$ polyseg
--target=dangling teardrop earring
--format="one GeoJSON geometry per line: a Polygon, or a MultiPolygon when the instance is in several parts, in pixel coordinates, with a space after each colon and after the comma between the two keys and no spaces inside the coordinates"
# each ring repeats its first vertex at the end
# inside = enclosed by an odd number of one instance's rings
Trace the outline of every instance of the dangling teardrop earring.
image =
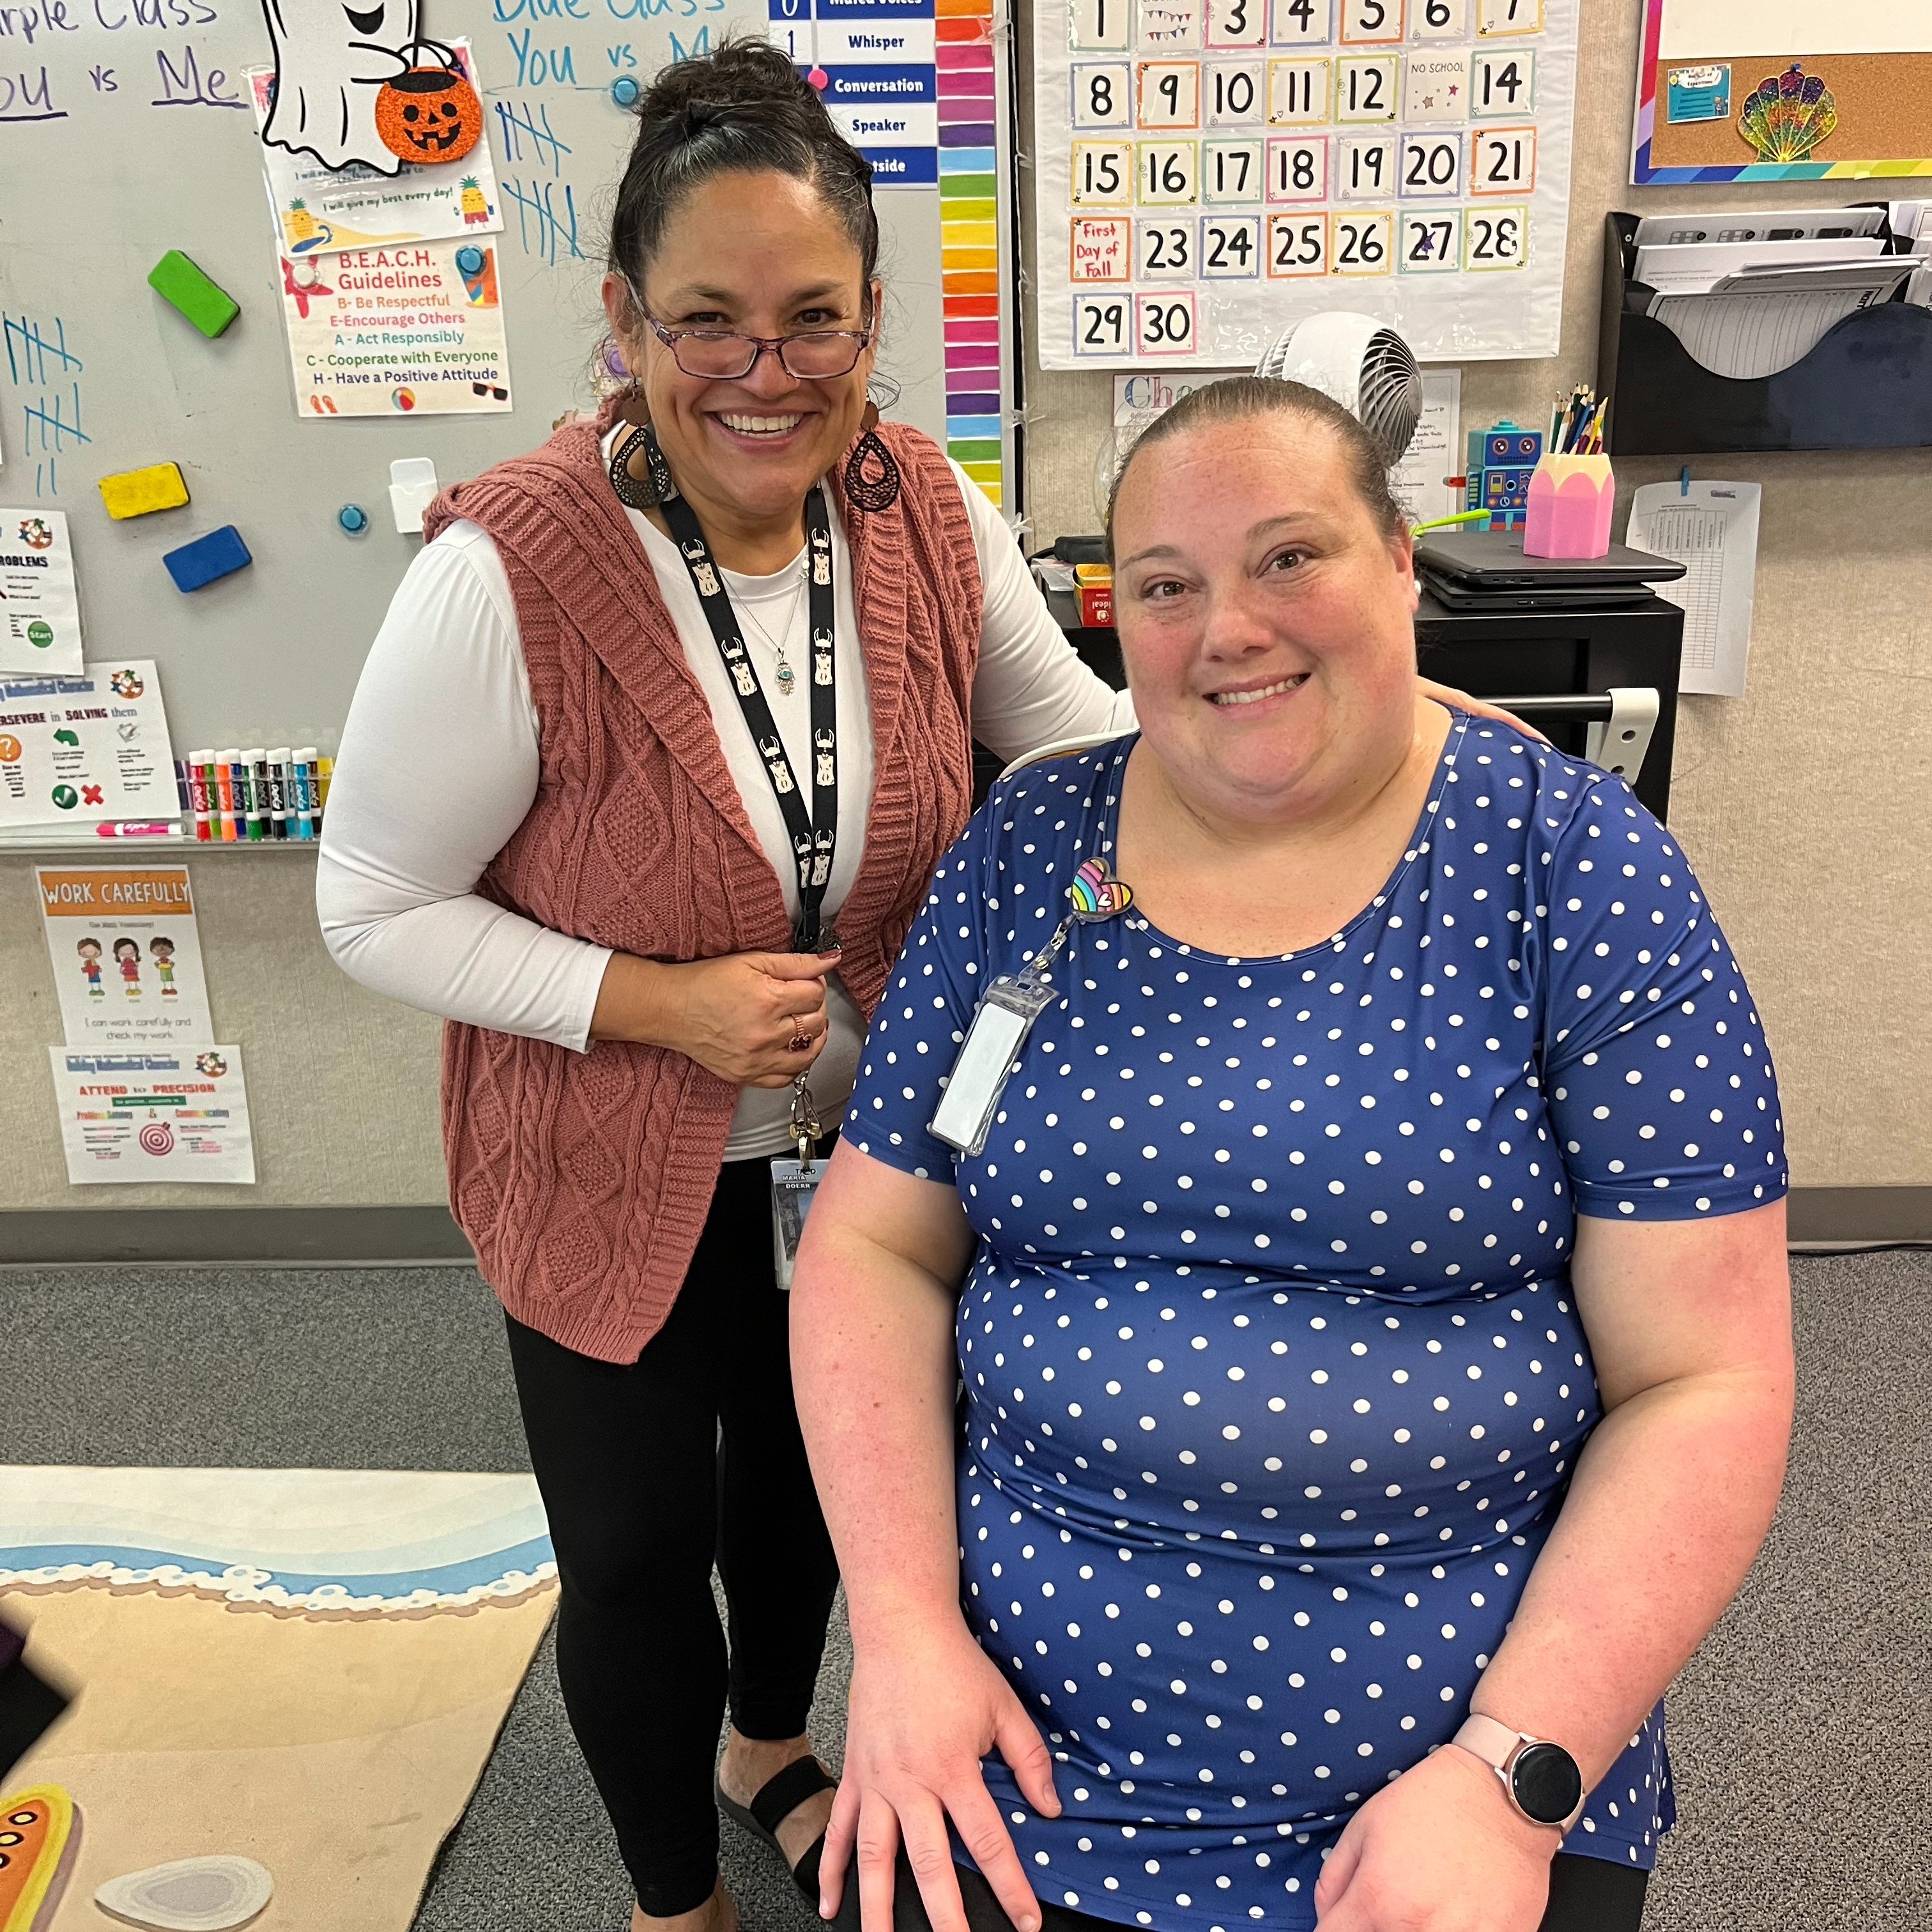
{"type": "Polygon", "coordinates": [[[614,493],[627,507],[640,511],[652,508],[678,494],[651,426],[648,405],[640,389],[634,389],[616,412],[617,419],[633,424],[628,434],[618,439],[607,472],[614,493]]]}
{"type": "Polygon", "coordinates": [[[848,458],[843,474],[844,489],[848,499],[862,509],[876,514],[890,508],[900,495],[902,475],[890,449],[876,433],[880,418],[878,406],[868,400],[862,418],[862,433],[848,458]]]}

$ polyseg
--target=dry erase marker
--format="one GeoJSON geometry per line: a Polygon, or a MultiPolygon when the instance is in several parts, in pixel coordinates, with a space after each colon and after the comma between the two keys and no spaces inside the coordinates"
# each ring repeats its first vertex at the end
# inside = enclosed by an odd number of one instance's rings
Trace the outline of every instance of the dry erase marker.
{"type": "Polygon", "coordinates": [[[103,822],[96,826],[98,836],[110,838],[172,836],[180,829],[176,824],[166,822],[103,822]]]}
{"type": "Polygon", "coordinates": [[[267,753],[266,781],[268,803],[269,836],[276,840],[284,840],[289,835],[289,806],[286,773],[290,753],[288,747],[271,748],[267,753]]]}
{"type": "Polygon", "coordinates": [[[240,752],[237,748],[227,748],[218,752],[215,768],[216,784],[215,807],[218,817],[220,838],[224,842],[234,842],[238,836],[235,786],[240,752]]]}
{"type": "Polygon", "coordinates": [[[211,749],[190,753],[187,767],[190,807],[194,814],[196,838],[200,842],[208,842],[212,836],[210,814],[210,801],[207,783],[207,767],[214,756],[211,749]]]}
{"type": "Polygon", "coordinates": [[[313,812],[302,752],[291,752],[287,764],[286,782],[290,818],[290,836],[301,841],[314,838],[313,812]]]}
{"type": "Polygon", "coordinates": [[[284,746],[271,752],[274,778],[279,783],[284,817],[284,836],[293,841],[306,836],[303,826],[297,770],[292,749],[284,746]]]}
{"type": "Polygon", "coordinates": [[[207,799],[209,820],[209,836],[212,840],[220,838],[220,819],[216,755],[212,748],[202,754],[201,776],[207,799]]]}
{"type": "Polygon", "coordinates": [[[192,811],[192,800],[189,786],[188,769],[185,760],[172,760],[176,784],[178,812],[184,815],[192,811]]]}
{"type": "Polygon", "coordinates": [[[310,804],[314,835],[320,838],[323,823],[323,796],[321,782],[321,762],[317,748],[311,746],[298,748],[293,755],[302,770],[310,804]]]}
{"type": "Polygon", "coordinates": [[[334,760],[332,757],[322,756],[316,761],[318,780],[317,802],[318,816],[326,808],[332,783],[334,760]]]}
{"type": "Polygon", "coordinates": [[[268,784],[266,750],[262,748],[251,748],[243,752],[248,793],[246,834],[250,841],[260,842],[268,836],[268,784]]]}
{"type": "Polygon", "coordinates": [[[294,762],[301,775],[310,811],[312,835],[319,838],[322,824],[319,771],[319,754],[316,747],[297,748],[293,754],[294,762]]]}
{"type": "Polygon", "coordinates": [[[251,802],[248,766],[244,752],[236,748],[229,760],[228,770],[230,787],[233,803],[235,842],[245,842],[248,837],[248,822],[251,802]]]}

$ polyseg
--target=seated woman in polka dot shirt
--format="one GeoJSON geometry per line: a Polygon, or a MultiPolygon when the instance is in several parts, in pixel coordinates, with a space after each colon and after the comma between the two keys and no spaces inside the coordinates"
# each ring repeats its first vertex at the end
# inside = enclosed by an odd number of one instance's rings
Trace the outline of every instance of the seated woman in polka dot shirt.
{"type": "Polygon", "coordinates": [[[1141,441],[1116,491],[1116,599],[1140,734],[1005,779],[944,862],[875,1017],[844,1132],[809,1221],[793,1300],[793,1354],[802,1420],[848,1587],[856,1656],[844,1774],[821,1864],[822,1906],[856,1932],[919,1924],[915,1881],[937,1932],[1069,1932],[1090,1920],[1172,1932],[1314,1925],[1327,1932],[1628,1932],[1672,1809],[1659,1696],[1732,1596],[1768,1526],[1781,1478],[1791,1383],[1779,1102],[1750,996],[1679,850],[1622,784],[1515,730],[1414,696],[1411,551],[1372,447],[1348,416],[1298,386],[1240,379],[1194,392],[1141,441]],[[1048,946],[1082,862],[1098,860],[1132,890],[1130,907],[1072,925],[978,1153],[961,1154],[930,1127],[983,990],[1048,946]]]}

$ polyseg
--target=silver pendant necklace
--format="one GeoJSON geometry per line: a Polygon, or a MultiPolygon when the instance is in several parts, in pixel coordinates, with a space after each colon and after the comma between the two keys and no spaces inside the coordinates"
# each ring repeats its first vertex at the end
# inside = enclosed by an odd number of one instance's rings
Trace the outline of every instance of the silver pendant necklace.
{"type": "MultiPolygon", "coordinates": [[[[755,630],[761,642],[774,653],[776,659],[775,681],[780,694],[788,698],[794,693],[797,683],[796,674],[788,661],[783,635],[776,640],[746,604],[741,612],[746,620],[755,630]]],[[[784,632],[788,634],[796,621],[806,586],[804,560],[801,558],[798,572],[798,586],[788,613],[784,632]]]]}

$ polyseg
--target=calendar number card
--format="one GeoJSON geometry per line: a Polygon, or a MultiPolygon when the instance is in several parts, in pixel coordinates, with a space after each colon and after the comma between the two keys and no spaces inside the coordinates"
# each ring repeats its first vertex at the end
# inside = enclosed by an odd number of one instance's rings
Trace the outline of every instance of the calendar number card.
{"type": "Polygon", "coordinates": [[[1141,367],[1148,360],[1221,369],[1253,362],[1289,322],[1328,308],[1366,310],[1397,328],[1424,359],[1460,360],[1551,355],[1558,348],[1579,0],[1036,0],[1034,14],[1041,361],[1047,368],[1141,367]]]}

